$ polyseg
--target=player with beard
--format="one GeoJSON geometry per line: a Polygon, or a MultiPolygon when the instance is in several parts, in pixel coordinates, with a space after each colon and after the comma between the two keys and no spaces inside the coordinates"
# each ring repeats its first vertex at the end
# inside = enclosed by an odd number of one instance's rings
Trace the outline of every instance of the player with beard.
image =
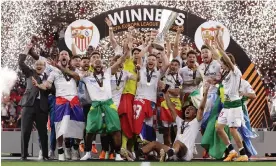
{"type": "Polygon", "coordinates": [[[79,69],[80,71],[81,60],[80,56],[76,55],[72,57],[70,63],[71,66],[74,71],[78,73],[80,72],[79,69]]]}
{"type": "Polygon", "coordinates": [[[98,52],[96,51],[91,53],[90,61],[90,65],[89,72],[93,72],[94,70],[94,69],[93,65],[96,60],[101,60],[101,54],[98,52]]]}
{"type": "Polygon", "coordinates": [[[217,93],[218,89],[219,88],[215,86],[221,78],[221,66],[219,62],[216,59],[214,54],[213,56],[208,46],[204,45],[203,45],[201,49],[201,54],[203,62],[204,63],[200,64],[197,70],[200,74],[201,79],[203,79],[203,83],[207,82],[211,84],[209,89],[207,101],[203,117],[202,126],[203,132],[206,127],[208,120],[211,111],[214,106],[215,101],[218,96],[217,93]]]}
{"type": "MultiPolygon", "coordinates": [[[[79,88],[79,93],[83,91],[84,95],[83,98],[79,96],[81,103],[83,107],[84,116],[85,120],[85,123],[87,123],[87,115],[90,109],[91,105],[91,100],[86,91],[87,91],[86,87],[84,83],[80,81],[79,84],[79,88]],[[82,89],[80,89],[80,88],[84,88],[82,89]],[[82,87],[83,86],[85,87],[82,87]]],[[[89,70],[90,64],[90,59],[87,57],[82,57],[81,59],[80,70],[79,74],[81,78],[82,78],[90,74],[89,70]]],[[[95,154],[99,153],[98,152],[95,142],[96,136],[95,134],[92,139],[93,140],[92,145],[92,152],[95,154]]],[[[84,133],[83,142],[80,143],[80,148],[79,148],[81,152],[84,152],[84,148],[85,148],[84,144],[85,140],[86,131],[84,128],[84,133]]]]}
{"type": "MultiPolygon", "coordinates": [[[[82,109],[78,98],[77,87],[77,82],[80,78],[78,74],[74,72],[69,69],[69,63],[70,59],[67,51],[61,51],[59,57],[59,62],[55,66],[60,70],[52,71],[47,81],[44,85],[45,88],[50,88],[54,83],[56,90],[56,94],[55,117],[55,122],[56,136],[58,143],[58,152],[59,156],[58,159],[64,161],[65,159],[64,151],[62,146],[63,144],[63,140],[67,138],[75,138],[76,142],[74,145],[73,150],[72,159],[76,160],[79,156],[78,151],[78,146],[79,141],[83,138],[84,120],[83,110],[82,109]]],[[[66,151],[67,154],[70,154],[70,142],[65,141],[66,151]]]]}
{"type": "Polygon", "coordinates": [[[193,106],[189,106],[182,112],[186,112],[180,117],[178,116],[174,104],[170,99],[171,97],[167,91],[164,95],[169,109],[173,119],[176,123],[177,127],[177,132],[176,139],[173,144],[172,147],[162,144],[156,141],[151,142],[140,149],[138,149],[136,153],[138,157],[149,153],[153,151],[160,153],[160,161],[165,161],[168,159],[181,160],[190,161],[193,157],[194,144],[199,131],[203,115],[203,111],[206,103],[207,97],[207,92],[209,88],[209,84],[205,84],[204,91],[203,99],[198,110],[193,106]]]}
{"type": "MultiPolygon", "coordinates": [[[[168,88],[168,93],[170,97],[170,99],[175,105],[175,109],[177,113],[177,115],[181,117],[182,116],[180,96],[180,90],[182,82],[182,80],[179,74],[178,73],[180,66],[180,64],[178,60],[175,59],[171,61],[169,71],[165,76],[164,80],[164,84],[160,82],[161,86],[161,89],[164,89],[166,84],[170,86],[169,90],[168,88]]],[[[171,126],[175,126],[172,116],[168,107],[166,103],[166,101],[162,101],[161,106],[160,121],[161,119],[164,127],[164,131],[163,135],[164,143],[165,145],[170,146],[172,141],[171,138],[170,134],[170,130],[171,126]]],[[[175,131],[176,133],[176,129],[175,127],[175,131]]]]}
{"type": "MultiPolygon", "coordinates": [[[[133,107],[134,109],[133,124],[134,130],[134,134],[140,135],[140,139],[148,141],[156,141],[156,134],[154,128],[154,119],[153,115],[155,114],[155,110],[156,106],[158,81],[159,81],[162,75],[166,72],[169,65],[169,61],[166,55],[163,50],[162,54],[163,65],[161,69],[157,71],[156,69],[157,63],[156,56],[153,54],[149,54],[147,58],[147,63],[139,70],[138,75],[138,82],[136,94],[133,107]]],[[[148,46],[143,49],[148,50],[151,43],[151,41],[148,46]]],[[[146,51],[141,51],[144,52],[146,51]]]]}
{"type": "Polygon", "coordinates": [[[112,75],[116,73],[118,69],[123,62],[129,52],[128,50],[125,50],[125,54],[119,58],[117,62],[112,66],[105,71],[103,71],[103,65],[101,60],[94,61],[94,72],[89,76],[82,79],[85,83],[90,97],[92,101],[91,107],[87,117],[86,133],[86,150],[85,148],[86,154],[80,160],[86,160],[91,159],[91,139],[93,134],[100,133],[111,134],[113,138],[114,142],[115,150],[116,155],[115,160],[123,160],[120,155],[121,137],[120,129],[121,130],[119,117],[117,112],[117,108],[112,99],[111,79],[112,75]]]}
{"type": "MultiPolygon", "coordinates": [[[[197,94],[199,94],[198,89],[199,81],[200,76],[198,71],[197,70],[197,65],[196,60],[197,62],[196,55],[197,53],[194,51],[192,50],[187,53],[187,66],[179,70],[179,74],[183,80],[182,88],[183,87],[181,94],[181,98],[182,106],[186,106],[190,104],[191,100],[188,98],[191,98],[197,94]],[[190,95],[191,94],[193,95],[190,95]]],[[[192,104],[197,108],[199,107],[198,103],[193,102],[192,104]]]]}

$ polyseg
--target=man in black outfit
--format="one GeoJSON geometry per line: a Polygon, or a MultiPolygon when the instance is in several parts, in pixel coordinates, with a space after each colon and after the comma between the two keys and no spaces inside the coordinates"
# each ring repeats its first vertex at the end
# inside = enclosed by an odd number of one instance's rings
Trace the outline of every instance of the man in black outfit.
{"type": "Polygon", "coordinates": [[[48,139],[47,132],[48,110],[48,96],[49,92],[44,90],[39,89],[34,82],[40,83],[44,80],[47,80],[45,73],[44,75],[44,70],[46,65],[45,62],[39,60],[35,62],[35,67],[36,68],[32,69],[25,64],[25,60],[29,52],[32,47],[32,44],[29,44],[25,50],[24,53],[19,55],[19,66],[26,78],[26,83],[27,85],[26,90],[20,102],[18,104],[22,106],[21,129],[21,160],[26,160],[28,155],[28,146],[32,129],[33,127],[33,122],[35,122],[36,126],[39,136],[42,148],[43,159],[48,161],[48,139]]]}

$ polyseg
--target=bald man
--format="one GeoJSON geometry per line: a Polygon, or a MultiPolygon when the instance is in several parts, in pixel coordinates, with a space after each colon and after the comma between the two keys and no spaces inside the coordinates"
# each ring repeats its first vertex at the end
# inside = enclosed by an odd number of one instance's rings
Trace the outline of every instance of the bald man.
{"type": "Polygon", "coordinates": [[[19,59],[19,66],[26,78],[27,85],[26,90],[19,104],[22,108],[21,127],[21,154],[22,160],[26,160],[28,155],[28,145],[30,138],[31,133],[33,126],[33,122],[35,122],[41,143],[42,153],[44,160],[48,160],[48,139],[47,132],[48,110],[48,99],[49,91],[41,89],[33,82],[41,83],[47,80],[46,76],[44,72],[46,65],[44,61],[38,60],[35,64],[33,69],[28,66],[24,62],[28,53],[32,46],[28,45],[23,54],[20,54],[19,59]]]}

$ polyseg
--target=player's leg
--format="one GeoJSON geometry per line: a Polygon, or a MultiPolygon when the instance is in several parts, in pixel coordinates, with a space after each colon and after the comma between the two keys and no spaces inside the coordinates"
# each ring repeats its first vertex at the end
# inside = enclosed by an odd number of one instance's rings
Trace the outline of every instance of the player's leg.
{"type": "Polygon", "coordinates": [[[243,114],[242,107],[237,107],[239,108],[231,108],[231,112],[229,112],[228,121],[229,122],[228,125],[230,128],[230,132],[234,139],[236,143],[240,153],[240,157],[236,160],[239,161],[248,161],[248,157],[245,152],[245,148],[243,146],[242,139],[238,132],[237,128],[240,127],[243,119],[243,114]]]}

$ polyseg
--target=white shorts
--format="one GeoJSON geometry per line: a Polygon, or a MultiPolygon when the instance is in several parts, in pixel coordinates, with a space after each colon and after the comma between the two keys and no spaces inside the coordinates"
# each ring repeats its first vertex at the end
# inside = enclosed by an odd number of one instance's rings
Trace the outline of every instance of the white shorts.
{"type": "Polygon", "coordinates": [[[218,119],[218,124],[224,124],[230,127],[241,127],[242,121],[244,120],[243,109],[242,111],[242,106],[235,108],[231,108],[227,109],[223,108],[220,113],[218,119]]]}
{"type": "Polygon", "coordinates": [[[176,126],[176,124],[177,123],[173,122],[162,121],[163,126],[167,128],[172,126],[176,126]]]}

